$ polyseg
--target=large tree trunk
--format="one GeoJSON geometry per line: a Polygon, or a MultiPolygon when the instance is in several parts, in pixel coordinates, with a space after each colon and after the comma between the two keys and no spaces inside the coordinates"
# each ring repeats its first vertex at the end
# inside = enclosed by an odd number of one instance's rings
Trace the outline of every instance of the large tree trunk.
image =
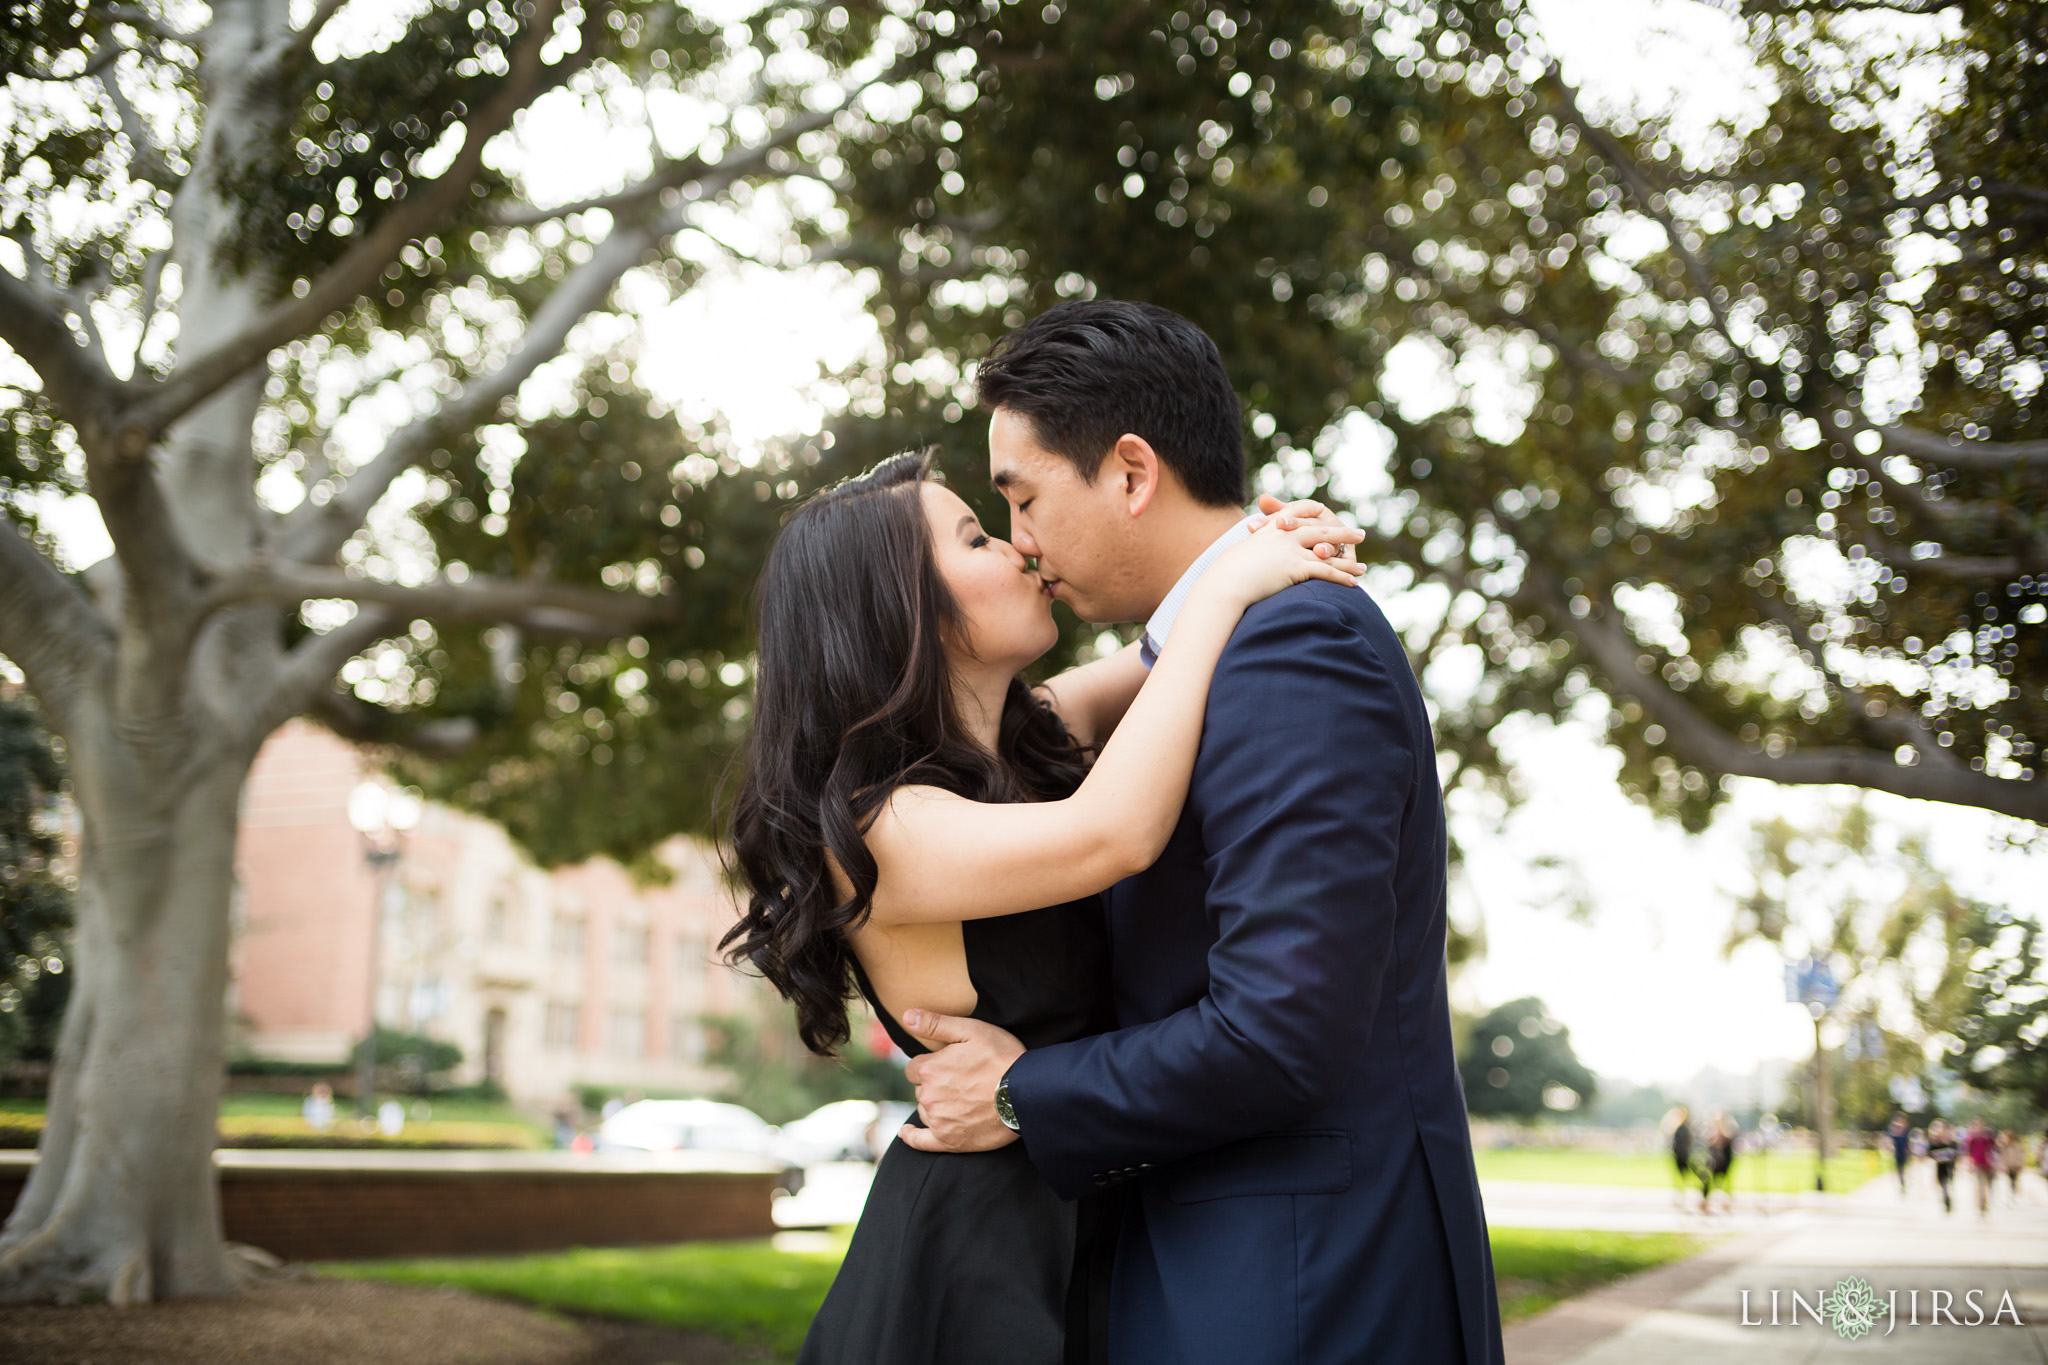
{"type": "MultiPolygon", "coordinates": [[[[257,366],[184,414],[152,452],[150,474],[186,568],[150,562],[166,547],[122,544],[117,654],[94,704],[75,708],[66,732],[82,832],[73,993],[60,1038],[46,1130],[34,1174],[0,1236],[0,1300],[105,1298],[116,1303],[234,1291],[241,1275],[224,1242],[213,1161],[221,1083],[230,912],[239,794],[261,736],[237,708],[274,685],[281,646],[277,609],[253,602],[217,612],[197,629],[163,617],[181,598],[150,590],[152,575],[231,572],[259,550],[252,435],[265,375],[257,366]]],[[[178,343],[182,356],[203,353],[260,314],[274,281],[224,272],[216,252],[235,215],[218,182],[275,114],[275,95],[266,83],[266,52],[288,35],[286,0],[216,0],[204,40],[205,123],[192,165],[172,203],[173,257],[182,271],[178,343]]]]}
{"type": "Polygon", "coordinates": [[[113,751],[75,744],[73,781],[84,819],[74,991],[60,1040],[48,1121],[37,1166],[0,1239],[0,1300],[104,1298],[117,1304],[140,1303],[160,1296],[226,1293],[238,1287],[239,1273],[224,1244],[212,1156],[220,1091],[230,900],[239,793],[249,762],[247,754],[214,752],[178,781],[148,780],[158,763],[139,762],[116,740],[113,751]]]}

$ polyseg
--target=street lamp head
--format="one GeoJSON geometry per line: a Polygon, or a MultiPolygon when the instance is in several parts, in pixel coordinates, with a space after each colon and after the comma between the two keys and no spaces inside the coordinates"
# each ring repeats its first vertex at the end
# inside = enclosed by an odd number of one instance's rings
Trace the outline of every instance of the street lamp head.
{"type": "Polygon", "coordinates": [[[400,833],[408,832],[417,826],[423,812],[423,800],[417,789],[409,787],[394,789],[388,794],[385,810],[385,819],[391,828],[400,833]]]}
{"type": "Polygon", "coordinates": [[[423,800],[418,790],[410,787],[388,788],[373,781],[364,781],[352,790],[348,803],[348,814],[351,825],[365,837],[387,832],[406,833],[417,826],[423,812],[423,800]]]}
{"type": "Polygon", "coordinates": [[[379,832],[387,827],[388,794],[386,789],[377,783],[366,781],[353,788],[348,800],[348,816],[350,824],[361,834],[368,836],[379,832]]]}

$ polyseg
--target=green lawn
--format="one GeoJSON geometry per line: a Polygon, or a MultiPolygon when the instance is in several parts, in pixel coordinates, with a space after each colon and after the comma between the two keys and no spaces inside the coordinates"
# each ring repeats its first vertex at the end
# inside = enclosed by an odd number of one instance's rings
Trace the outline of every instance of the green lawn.
{"type": "MultiPolygon", "coordinates": [[[[384,1139],[354,1119],[352,1106],[345,1101],[337,1105],[337,1123],[331,1135],[318,1135],[302,1121],[300,1097],[286,1094],[238,1093],[222,1097],[219,1126],[224,1145],[235,1147],[311,1147],[372,1144],[389,1148],[430,1147],[493,1149],[537,1149],[552,1145],[552,1128],[503,1103],[469,1099],[443,1099],[431,1102],[430,1119],[422,1121],[407,1099],[408,1121],[401,1137],[384,1139]]],[[[42,1100],[0,1100],[0,1148],[28,1148],[38,1143],[46,1105],[42,1100]]]]}
{"type": "Polygon", "coordinates": [[[573,1250],[515,1257],[335,1263],[320,1266],[321,1273],[412,1284],[447,1285],[519,1299],[546,1307],[637,1320],[714,1333],[734,1341],[761,1344],[792,1358],[844,1255],[845,1237],[816,1252],[778,1252],[769,1242],[691,1243],[652,1248],[573,1250]]]}
{"type": "Polygon", "coordinates": [[[1690,1255],[1704,1246],[1704,1238],[1682,1234],[1643,1234],[1545,1229],[1494,1228],[1490,1233],[1503,1323],[1533,1316],[1566,1299],[1632,1274],[1690,1255]]]}
{"type": "MultiPolygon", "coordinates": [[[[432,1121],[439,1122],[514,1124],[551,1137],[552,1128],[507,1103],[472,1099],[438,1099],[430,1101],[432,1121]]],[[[298,1095],[259,1093],[230,1093],[222,1097],[220,1113],[224,1116],[298,1117],[304,1097],[298,1095]]],[[[352,1102],[345,1096],[336,1099],[337,1112],[345,1116],[353,1113],[352,1102]]],[[[405,1096],[392,1096],[408,1106],[408,1112],[413,1101],[405,1096]]]]}
{"type": "MultiPolygon", "coordinates": [[[[552,1136],[550,1126],[507,1103],[472,1099],[442,1099],[430,1101],[433,1121],[448,1122],[513,1124],[552,1136]]],[[[222,1116],[298,1117],[301,1113],[302,1095],[259,1093],[232,1093],[223,1095],[220,1110],[222,1116]]],[[[0,1113],[41,1114],[47,1107],[44,1099],[0,1098],[0,1113]]],[[[343,1096],[336,1101],[338,1114],[352,1114],[351,1101],[343,1096]]],[[[393,1096],[409,1106],[413,1101],[402,1096],[393,1096]]]]}
{"type": "MultiPolygon", "coordinates": [[[[1660,1154],[1608,1153],[1568,1148],[1513,1148],[1481,1150],[1475,1153],[1480,1179],[1667,1188],[1674,1182],[1671,1160],[1660,1154]]],[[[1740,1156],[1733,1171],[1735,1193],[1788,1193],[1813,1189],[1814,1163],[1810,1153],[1774,1153],[1762,1159],[1747,1153],[1740,1156]]],[[[1857,1187],[1883,1170],[1881,1159],[1874,1151],[1851,1151],[1832,1155],[1828,1165],[1828,1190],[1841,1194],[1857,1187]]]]}
{"type": "MultiPolygon", "coordinates": [[[[779,1252],[769,1242],[695,1243],[655,1248],[568,1251],[516,1257],[333,1263],[319,1267],[322,1273],[411,1284],[456,1286],[553,1308],[706,1331],[740,1342],[762,1344],[784,1356],[793,1356],[845,1252],[843,1233],[827,1249],[779,1252]]],[[[1704,1243],[1696,1236],[1494,1228],[1491,1235],[1504,1321],[1513,1321],[1626,1275],[1689,1255],[1704,1243]]]]}

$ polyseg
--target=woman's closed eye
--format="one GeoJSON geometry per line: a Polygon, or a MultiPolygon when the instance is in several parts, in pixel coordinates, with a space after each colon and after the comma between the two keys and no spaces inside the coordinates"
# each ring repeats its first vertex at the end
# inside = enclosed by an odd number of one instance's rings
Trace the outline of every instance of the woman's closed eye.
{"type": "Polygon", "coordinates": [[[984,532],[978,532],[970,538],[969,548],[982,548],[988,546],[991,542],[991,538],[984,532]]]}

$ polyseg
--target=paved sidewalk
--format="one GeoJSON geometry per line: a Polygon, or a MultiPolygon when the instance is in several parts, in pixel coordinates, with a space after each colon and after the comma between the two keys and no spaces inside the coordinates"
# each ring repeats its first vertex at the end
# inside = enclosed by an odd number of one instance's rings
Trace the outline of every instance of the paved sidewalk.
{"type": "Polygon", "coordinates": [[[1714,1215],[1700,1214],[1696,1189],[1681,1204],[1668,1189],[1482,1180],[1482,1196],[1489,1226],[1504,1228],[1549,1228],[1643,1233],[1672,1232],[1719,1236],[1780,1227],[1806,1210],[1828,1206],[1830,1197],[1810,1193],[1740,1194],[1733,1212],[1723,1210],[1718,1201],[1714,1215]]]}
{"type": "Polygon", "coordinates": [[[1902,1199],[1895,1185],[1878,1179],[1852,1195],[1815,1201],[1684,1262],[1636,1277],[1509,1329],[1507,1365],[1827,1365],[1863,1361],[1914,1361],[1918,1365],[2048,1365],[2048,1201],[2038,1176],[2029,1175],[2021,1208],[1998,1205],[1985,1217],[1971,1206],[1946,1215],[1925,1187],[1902,1199]],[[1800,1325],[1769,1326],[1771,1293],[1780,1290],[1780,1323],[1786,1321],[1794,1288],[1810,1303],[1850,1275],[1863,1277],[1884,1301],[1897,1290],[1898,1322],[1883,1319],[1862,1339],[1846,1339],[1803,1313],[1800,1325]],[[1967,1292],[1979,1291],[1985,1325],[1930,1325],[1936,1290],[1947,1292],[1953,1317],[1968,1321],[1967,1292]],[[2024,1325],[1989,1322],[2008,1293],[2024,1325]],[[1912,1290],[1919,1290],[1917,1327],[1909,1322],[1912,1290]],[[1750,1290],[1750,1325],[1742,1320],[1743,1290],[1750,1290]]]}

